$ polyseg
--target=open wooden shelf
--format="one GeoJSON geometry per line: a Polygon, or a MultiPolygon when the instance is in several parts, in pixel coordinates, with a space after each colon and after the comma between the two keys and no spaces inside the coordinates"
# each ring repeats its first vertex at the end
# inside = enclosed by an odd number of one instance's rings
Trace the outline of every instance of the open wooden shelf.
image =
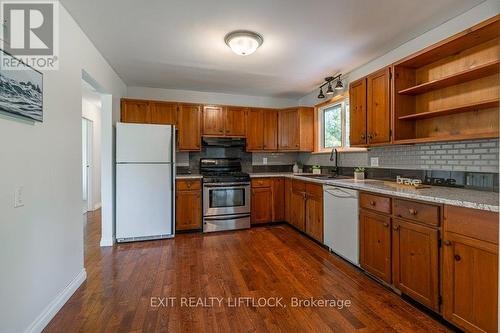
{"type": "Polygon", "coordinates": [[[397,118],[400,120],[413,120],[429,118],[435,117],[466,112],[497,107],[500,105],[498,98],[493,100],[486,101],[459,106],[451,108],[446,108],[437,110],[406,115],[397,118]]]}
{"type": "Polygon", "coordinates": [[[474,67],[463,71],[421,84],[414,86],[398,91],[399,94],[410,95],[416,95],[430,91],[473,80],[483,77],[491,75],[498,74],[500,66],[500,61],[498,60],[492,62],[474,67]]]}
{"type": "Polygon", "coordinates": [[[458,135],[449,135],[441,137],[424,137],[420,138],[404,139],[394,140],[394,144],[400,145],[407,144],[427,143],[429,142],[452,141],[458,141],[474,139],[478,139],[499,138],[499,132],[488,132],[486,133],[478,133],[467,135],[468,134],[458,135]]]}

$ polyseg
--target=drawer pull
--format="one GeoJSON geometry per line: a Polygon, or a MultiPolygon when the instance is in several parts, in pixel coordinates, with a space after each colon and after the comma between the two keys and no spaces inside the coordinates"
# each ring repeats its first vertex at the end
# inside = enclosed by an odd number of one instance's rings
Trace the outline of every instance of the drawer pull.
{"type": "Polygon", "coordinates": [[[446,246],[450,246],[451,245],[451,241],[447,240],[445,240],[444,243],[446,246]]]}
{"type": "Polygon", "coordinates": [[[393,230],[397,231],[401,228],[399,227],[401,226],[397,225],[393,227],[393,230]]]}
{"type": "Polygon", "coordinates": [[[389,228],[389,223],[384,223],[383,226],[387,228],[388,226],[389,228]]]}
{"type": "Polygon", "coordinates": [[[417,210],[413,208],[409,208],[408,210],[409,214],[414,216],[417,215],[417,210]]]}
{"type": "Polygon", "coordinates": [[[191,183],[187,183],[187,188],[191,188],[192,184],[191,186],[191,183]]]}
{"type": "Polygon", "coordinates": [[[455,261],[460,261],[461,260],[461,256],[457,254],[454,256],[455,261]]]}
{"type": "Polygon", "coordinates": [[[370,205],[373,206],[377,205],[376,204],[376,202],[374,201],[370,201],[370,205]]]}

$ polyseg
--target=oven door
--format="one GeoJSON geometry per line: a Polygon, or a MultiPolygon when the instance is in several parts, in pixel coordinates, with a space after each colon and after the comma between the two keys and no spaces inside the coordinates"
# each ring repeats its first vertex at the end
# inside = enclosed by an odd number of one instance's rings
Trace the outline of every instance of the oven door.
{"type": "Polygon", "coordinates": [[[204,210],[204,216],[232,215],[237,214],[245,214],[250,213],[250,186],[248,183],[240,184],[229,184],[219,183],[217,184],[204,184],[203,202],[204,210]]]}

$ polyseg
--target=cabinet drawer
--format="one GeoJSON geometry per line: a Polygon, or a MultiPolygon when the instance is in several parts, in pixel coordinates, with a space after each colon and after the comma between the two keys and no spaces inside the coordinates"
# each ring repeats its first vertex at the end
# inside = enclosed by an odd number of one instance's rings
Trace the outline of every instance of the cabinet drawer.
{"type": "Polygon", "coordinates": [[[499,221],[499,217],[498,213],[474,209],[445,205],[444,212],[444,228],[446,232],[450,232],[493,243],[498,245],[499,221]]]}
{"type": "Polygon", "coordinates": [[[252,179],[251,182],[251,186],[252,188],[271,187],[273,182],[272,179],[268,178],[258,178],[256,179],[252,179]]]}
{"type": "Polygon", "coordinates": [[[305,192],[306,188],[306,183],[302,181],[296,180],[292,180],[292,191],[299,192],[305,192]]]}
{"type": "Polygon", "coordinates": [[[439,226],[440,222],[440,207],[438,206],[417,202],[397,199],[393,199],[393,213],[396,217],[409,219],[428,224],[436,226],[439,226]]]}
{"type": "Polygon", "coordinates": [[[306,186],[306,193],[310,196],[318,198],[322,198],[323,193],[323,189],[322,185],[307,183],[306,186]]]}
{"type": "Polygon", "coordinates": [[[176,189],[177,191],[194,190],[200,190],[201,188],[201,184],[200,180],[196,179],[192,180],[177,180],[176,183],[176,189]]]}
{"type": "Polygon", "coordinates": [[[360,207],[384,213],[391,214],[391,199],[387,197],[380,196],[366,193],[361,193],[359,199],[360,207]]]}

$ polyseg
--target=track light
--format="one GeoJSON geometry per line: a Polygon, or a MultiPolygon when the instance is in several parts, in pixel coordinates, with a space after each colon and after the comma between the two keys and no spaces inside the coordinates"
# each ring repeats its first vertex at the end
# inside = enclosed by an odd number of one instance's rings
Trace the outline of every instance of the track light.
{"type": "Polygon", "coordinates": [[[335,86],[335,90],[343,90],[344,88],[344,87],[340,78],[340,76],[335,86]]]}
{"type": "Polygon", "coordinates": [[[326,93],[326,94],[330,95],[334,94],[334,90],[332,89],[331,82],[328,83],[328,87],[326,93]]]}
{"type": "Polygon", "coordinates": [[[320,88],[320,92],[317,98],[320,99],[326,98],[325,97],[325,95],[323,93],[322,88],[320,88]]]}

